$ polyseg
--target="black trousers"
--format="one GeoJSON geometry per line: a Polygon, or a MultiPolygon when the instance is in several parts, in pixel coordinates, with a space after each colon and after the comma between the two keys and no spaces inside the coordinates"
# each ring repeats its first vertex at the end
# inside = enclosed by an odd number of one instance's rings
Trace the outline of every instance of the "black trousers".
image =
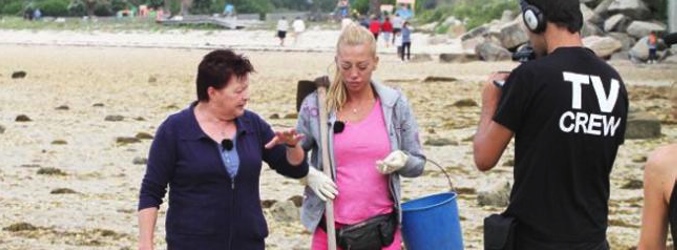
{"type": "Polygon", "coordinates": [[[402,47],[401,60],[405,61],[405,53],[406,55],[406,60],[410,60],[410,56],[411,52],[410,53],[411,47],[411,42],[403,42],[402,47]]]}

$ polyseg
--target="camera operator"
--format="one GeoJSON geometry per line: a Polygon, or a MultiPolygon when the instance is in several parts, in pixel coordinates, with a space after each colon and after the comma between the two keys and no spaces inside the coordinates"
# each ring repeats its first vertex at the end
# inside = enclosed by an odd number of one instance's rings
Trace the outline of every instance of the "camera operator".
{"type": "Polygon", "coordinates": [[[583,22],[578,0],[522,0],[520,4],[524,23],[537,58],[523,63],[510,73],[493,73],[483,87],[481,117],[474,140],[474,157],[477,168],[482,171],[488,171],[494,167],[513,136],[515,136],[514,169],[514,183],[510,197],[510,203],[503,214],[485,218],[485,246],[489,249],[609,249],[606,237],[609,195],[610,191],[609,176],[619,147],[624,141],[628,104],[627,92],[619,73],[582,44],[580,32],[583,22]],[[514,239],[510,245],[497,246],[491,239],[504,236],[495,234],[512,228],[512,233],[506,233],[506,237],[510,236],[514,239]],[[505,80],[503,87],[498,87],[492,82],[505,80]],[[494,223],[495,216],[504,221],[494,223]],[[508,225],[505,229],[499,225],[508,225]]]}

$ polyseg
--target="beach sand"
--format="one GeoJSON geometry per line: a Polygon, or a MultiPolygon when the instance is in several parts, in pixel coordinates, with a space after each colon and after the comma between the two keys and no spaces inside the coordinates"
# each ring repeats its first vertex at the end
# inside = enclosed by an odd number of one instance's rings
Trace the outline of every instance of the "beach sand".
{"type": "MultiPolygon", "coordinates": [[[[310,31],[305,42],[314,44],[298,50],[271,45],[244,47],[245,41],[206,46],[200,42],[204,32],[187,32],[184,39],[168,38],[164,34],[140,33],[138,44],[151,41],[155,46],[133,46],[129,37],[107,34],[102,42],[91,41],[92,34],[80,34],[80,39],[68,40],[62,32],[42,31],[0,31],[0,131],[0,228],[0,249],[136,249],[137,226],[136,211],[140,183],[145,170],[144,161],[151,141],[138,133],[153,135],[158,125],[169,115],[182,109],[195,99],[194,81],[197,64],[211,48],[231,46],[251,59],[257,71],[251,78],[251,100],[247,108],[259,114],[276,128],[291,128],[295,123],[295,109],[296,82],[332,72],[333,41],[310,31]],[[22,70],[28,72],[25,79],[11,79],[12,72],[22,70]],[[32,121],[22,122],[15,121],[21,114],[32,121]]],[[[476,170],[473,163],[471,138],[476,128],[480,110],[479,106],[456,107],[456,101],[469,100],[479,103],[481,82],[492,71],[513,69],[517,64],[512,62],[449,64],[436,62],[402,63],[391,53],[383,53],[375,77],[394,87],[402,89],[409,98],[421,128],[421,142],[436,138],[450,139],[451,145],[424,147],[427,156],[439,163],[448,171],[460,195],[458,201],[466,249],[482,249],[482,219],[504,208],[478,205],[476,191],[484,183],[501,179],[512,180],[512,167],[512,144],[495,169],[485,173],[476,170]],[[422,81],[428,76],[455,77],[456,81],[422,81]]],[[[663,120],[662,138],[647,140],[627,140],[620,150],[612,173],[609,239],[613,249],[628,249],[638,242],[642,197],[642,169],[647,153],[660,145],[673,142],[677,132],[674,119],[670,118],[669,88],[677,79],[677,65],[634,65],[627,61],[612,61],[612,65],[620,71],[629,89],[632,109],[646,110],[663,120]]],[[[311,236],[297,221],[277,221],[266,208],[270,234],[267,240],[268,249],[308,249],[311,236]]],[[[443,174],[432,165],[427,165],[423,177],[403,180],[405,200],[450,189],[443,174]]],[[[263,200],[284,201],[303,192],[297,181],[282,177],[267,169],[262,173],[261,196],[263,200]]],[[[161,210],[156,231],[156,247],[164,250],[164,204],[161,210]]],[[[424,45],[423,41],[417,53],[437,53],[454,49],[424,45]]],[[[236,33],[216,32],[209,36],[228,37],[236,33]]],[[[236,31],[254,36],[257,31],[236,31]]]]}

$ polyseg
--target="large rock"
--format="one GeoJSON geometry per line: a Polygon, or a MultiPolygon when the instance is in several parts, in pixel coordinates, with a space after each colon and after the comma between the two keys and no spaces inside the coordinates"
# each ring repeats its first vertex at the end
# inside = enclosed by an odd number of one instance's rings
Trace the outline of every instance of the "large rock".
{"type": "Polygon", "coordinates": [[[474,50],[479,44],[483,43],[489,39],[487,39],[481,36],[477,37],[475,37],[464,40],[462,40],[461,45],[464,51],[474,51],[474,50]]]}
{"type": "Polygon", "coordinates": [[[639,21],[634,21],[628,26],[627,31],[627,33],[631,36],[635,37],[636,38],[641,38],[649,35],[650,32],[653,31],[660,33],[664,32],[666,30],[665,26],[658,24],[649,22],[639,21]]]}
{"type": "Polygon", "coordinates": [[[500,26],[500,39],[501,45],[505,48],[509,49],[513,49],[529,41],[528,33],[522,28],[523,22],[521,16],[508,23],[504,24],[500,26]]]}
{"type": "Polygon", "coordinates": [[[625,32],[630,24],[631,20],[622,14],[618,14],[614,15],[607,19],[604,23],[604,31],[607,32],[625,32]]]}
{"type": "Polygon", "coordinates": [[[625,139],[644,139],[657,138],[661,136],[661,127],[660,120],[655,116],[649,113],[641,111],[635,111],[628,114],[627,126],[625,134],[625,139]]]}
{"type": "Polygon", "coordinates": [[[508,205],[511,187],[511,184],[505,179],[500,178],[496,176],[490,176],[492,177],[487,177],[487,181],[477,190],[477,197],[478,205],[483,206],[490,206],[503,207],[508,205]]]}
{"type": "Polygon", "coordinates": [[[661,63],[677,64],[677,55],[673,55],[669,56],[662,60],[661,63]]]}
{"type": "Polygon", "coordinates": [[[463,53],[441,53],[439,56],[440,62],[451,63],[463,63],[467,62],[476,61],[477,60],[477,56],[473,54],[463,53]]]}
{"type": "Polygon", "coordinates": [[[608,13],[613,14],[621,13],[629,17],[634,20],[645,20],[651,17],[651,13],[649,9],[646,5],[642,0],[615,0],[608,6],[608,13]]]}
{"type": "Polygon", "coordinates": [[[512,54],[508,50],[497,44],[490,42],[485,42],[480,44],[475,48],[475,52],[477,56],[479,56],[480,60],[489,61],[507,61],[511,60],[512,54]]]}
{"type": "Polygon", "coordinates": [[[648,45],[648,37],[642,37],[644,38],[638,40],[630,50],[629,53],[630,57],[634,60],[643,62],[644,61],[648,60],[649,53],[648,50],[649,50],[648,45]]]}
{"type": "Polygon", "coordinates": [[[599,16],[607,16],[609,6],[616,0],[603,0],[594,8],[593,12],[599,16]]]}
{"type": "Polygon", "coordinates": [[[475,38],[479,37],[483,37],[488,31],[489,27],[488,25],[483,25],[472,29],[461,36],[461,40],[464,41],[475,38]]]}
{"type": "Polygon", "coordinates": [[[601,58],[609,58],[614,52],[619,51],[622,47],[622,43],[614,38],[608,37],[591,36],[583,38],[583,44],[587,47],[594,51],[597,56],[601,58]]]}
{"type": "Polygon", "coordinates": [[[612,37],[617,40],[621,42],[622,46],[621,50],[626,51],[630,50],[632,47],[636,42],[636,40],[625,33],[615,32],[611,32],[606,34],[608,35],[606,36],[612,37]]]}
{"type": "Polygon", "coordinates": [[[603,36],[603,32],[604,33],[601,28],[594,24],[590,22],[584,22],[584,24],[581,30],[581,35],[582,37],[593,36],[603,36]]]}
{"type": "Polygon", "coordinates": [[[580,9],[582,13],[583,17],[583,20],[586,22],[594,22],[598,20],[599,20],[599,18],[595,12],[583,3],[580,4],[580,9]]]}
{"type": "Polygon", "coordinates": [[[504,10],[500,19],[501,22],[506,23],[511,21],[515,19],[516,17],[515,13],[511,10],[504,10]]]}

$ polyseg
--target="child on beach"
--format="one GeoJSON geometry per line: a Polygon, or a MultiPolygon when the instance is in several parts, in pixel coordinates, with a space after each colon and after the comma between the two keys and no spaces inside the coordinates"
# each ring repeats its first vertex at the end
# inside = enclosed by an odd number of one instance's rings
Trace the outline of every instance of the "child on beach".
{"type": "Polygon", "coordinates": [[[404,61],[403,56],[403,45],[402,34],[401,32],[397,32],[395,33],[394,34],[394,45],[396,46],[397,50],[397,54],[398,58],[402,61],[404,61]]]}

